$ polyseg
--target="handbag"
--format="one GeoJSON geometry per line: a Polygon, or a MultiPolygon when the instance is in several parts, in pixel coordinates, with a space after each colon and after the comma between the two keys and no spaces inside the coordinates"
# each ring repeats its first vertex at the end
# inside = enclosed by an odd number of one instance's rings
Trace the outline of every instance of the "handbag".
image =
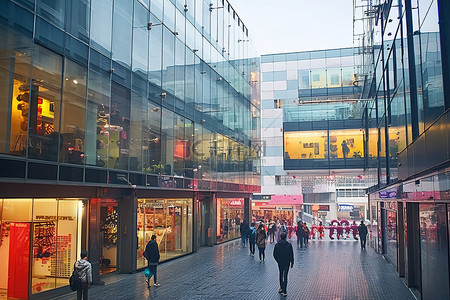
{"type": "Polygon", "coordinates": [[[144,274],[147,278],[151,278],[153,275],[153,273],[149,268],[150,267],[145,268],[144,273],[144,274]]]}

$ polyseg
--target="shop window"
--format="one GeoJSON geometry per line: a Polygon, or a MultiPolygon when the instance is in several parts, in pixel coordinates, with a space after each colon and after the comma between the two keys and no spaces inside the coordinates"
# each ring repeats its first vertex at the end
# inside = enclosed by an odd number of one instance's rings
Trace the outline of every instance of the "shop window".
{"type": "Polygon", "coordinates": [[[288,132],[284,134],[285,146],[285,159],[323,159],[327,157],[328,150],[327,139],[327,131],[303,131],[301,132],[288,132]]]}
{"type": "Polygon", "coordinates": [[[221,242],[236,238],[240,236],[240,224],[244,218],[244,198],[217,198],[217,242],[221,242]]]}
{"type": "Polygon", "coordinates": [[[61,84],[62,70],[62,57],[42,47],[35,45],[33,63],[33,83],[24,97],[22,110],[28,110],[27,118],[29,130],[29,145],[28,156],[31,158],[56,161],[61,148],[60,144],[61,134],[59,129],[60,117],[61,84]]]}
{"type": "Polygon", "coordinates": [[[162,261],[181,255],[192,252],[192,199],[138,199],[137,220],[137,235],[138,239],[137,260],[137,268],[141,268],[146,266],[147,262],[142,255],[144,250],[152,235],[155,233],[162,261]]]}
{"type": "Polygon", "coordinates": [[[130,107],[131,98],[130,90],[121,86],[113,82],[111,90],[111,105],[110,116],[109,137],[108,166],[117,169],[128,169],[129,147],[130,107]]]}
{"type": "Polygon", "coordinates": [[[61,134],[62,132],[60,162],[79,164],[83,164],[85,155],[85,126],[86,104],[86,83],[87,69],[68,59],[65,59],[64,77],[63,86],[63,98],[61,110],[61,134]]]}
{"type": "Polygon", "coordinates": [[[363,131],[355,129],[349,129],[347,130],[336,130],[330,131],[330,158],[360,158],[364,157],[363,135],[363,131]]]}
{"type": "MultiPolygon", "coordinates": [[[[0,105],[3,109],[0,109],[0,153],[3,153],[20,156],[24,156],[27,143],[28,113],[30,89],[31,51],[31,40],[27,40],[22,37],[15,36],[11,33],[0,28],[0,34],[7,43],[13,47],[20,50],[15,51],[12,49],[2,48],[2,58],[0,58],[0,89],[3,91],[0,94],[0,105]]],[[[6,44],[2,42],[2,47],[6,44]]]]}
{"type": "Polygon", "coordinates": [[[83,209],[86,209],[87,205],[83,205],[86,201],[74,199],[4,199],[0,200],[0,215],[1,219],[0,250],[0,288],[8,298],[29,298],[28,290],[35,294],[62,286],[67,286],[74,264],[81,249],[82,240],[87,238],[81,229],[83,220],[83,209]]]}

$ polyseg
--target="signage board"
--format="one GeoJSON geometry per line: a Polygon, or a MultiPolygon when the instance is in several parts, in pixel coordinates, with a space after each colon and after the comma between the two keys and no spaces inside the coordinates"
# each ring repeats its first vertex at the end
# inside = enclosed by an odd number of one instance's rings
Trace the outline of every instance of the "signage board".
{"type": "Polygon", "coordinates": [[[343,212],[353,212],[354,208],[354,206],[350,204],[338,204],[338,211],[343,212]]]}
{"type": "Polygon", "coordinates": [[[379,193],[379,197],[383,199],[396,199],[397,197],[397,192],[395,191],[380,191],[379,193]]]}

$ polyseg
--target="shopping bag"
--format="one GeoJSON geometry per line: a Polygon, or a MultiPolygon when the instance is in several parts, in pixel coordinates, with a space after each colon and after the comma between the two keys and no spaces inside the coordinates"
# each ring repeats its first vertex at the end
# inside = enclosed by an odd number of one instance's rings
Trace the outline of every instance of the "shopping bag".
{"type": "Polygon", "coordinates": [[[147,267],[144,271],[144,275],[148,278],[151,278],[153,276],[153,272],[147,267]]]}

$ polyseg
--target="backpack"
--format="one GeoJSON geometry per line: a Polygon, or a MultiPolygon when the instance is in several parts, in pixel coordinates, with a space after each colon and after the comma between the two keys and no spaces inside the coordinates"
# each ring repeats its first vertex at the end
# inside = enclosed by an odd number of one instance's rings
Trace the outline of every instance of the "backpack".
{"type": "Polygon", "coordinates": [[[70,288],[72,291],[76,291],[81,288],[81,280],[75,267],[75,265],[74,264],[74,269],[72,275],[70,276],[69,281],[70,288]]]}

